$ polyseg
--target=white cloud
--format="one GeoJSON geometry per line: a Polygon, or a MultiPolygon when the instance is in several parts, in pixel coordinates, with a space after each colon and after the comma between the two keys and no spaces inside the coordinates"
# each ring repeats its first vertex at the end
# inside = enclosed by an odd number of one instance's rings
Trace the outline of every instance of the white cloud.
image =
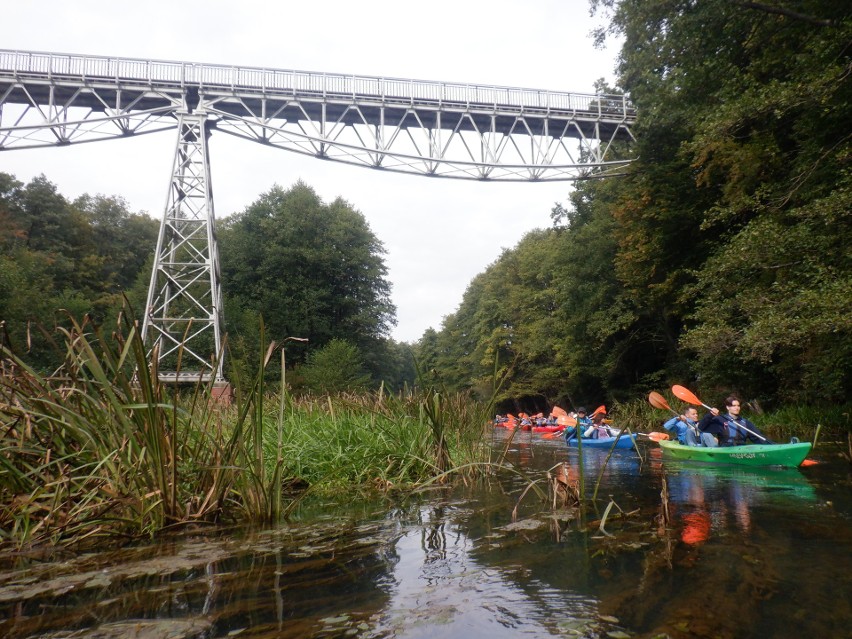
{"type": "MultiPolygon", "coordinates": [[[[295,3],[151,0],[132,13],[126,5],[89,1],[19,1],[4,8],[4,48],[219,63],[590,92],[597,77],[613,78],[614,50],[595,51],[589,33],[601,20],[589,18],[587,4],[581,1],[438,0],[425,4],[390,1],[295,3]]],[[[470,280],[530,230],[550,224],[549,212],[555,201],[566,201],[570,183],[480,183],[393,174],[320,161],[215,133],[211,139],[212,176],[217,217],[242,209],[275,183],[288,187],[300,178],[329,202],[340,195],[363,213],[385,246],[399,323],[393,337],[410,342],[419,338],[427,327],[438,328],[443,317],[456,309],[470,280]]],[[[26,181],[43,172],[69,198],[86,192],[124,196],[133,210],[145,210],[158,218],[164,205],[176,134],[172,132],[66,148],[0,152],[0,169],[26,181]]]]}

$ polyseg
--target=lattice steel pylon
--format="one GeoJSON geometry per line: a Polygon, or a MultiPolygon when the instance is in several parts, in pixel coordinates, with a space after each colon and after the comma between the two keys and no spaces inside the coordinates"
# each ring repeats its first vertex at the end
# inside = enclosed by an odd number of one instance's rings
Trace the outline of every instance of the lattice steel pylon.
{"type": "Polygon", "coordinates": [[[148,293],[142,332],[143,342],[151,344],[158,363],[158,376],[161,381],[184,382],[224,382],[222,371],[222,299],[218,251],[215,239],[215,221],[208,150],[208,120],[205,112],[178,113],[178,136],[168,196],[158,238],[148,293]]]}

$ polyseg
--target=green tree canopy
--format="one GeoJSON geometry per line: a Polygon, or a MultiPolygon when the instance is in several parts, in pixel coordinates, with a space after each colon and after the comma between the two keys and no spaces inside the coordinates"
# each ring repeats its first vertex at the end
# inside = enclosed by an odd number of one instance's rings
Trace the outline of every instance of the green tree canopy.
{"type": "Polygon", "coordinates": [[[61,357],[49,344],[37,327],[41,326],[49,332],[56,323],[63,323],[68,313],[80,319],[85,313],[98,322],[112,320],[121,308],[121,297],[135,288],[142,272],[151,272],[148,263],[157,234],[157,223],[143,213],[131,213],[125,201],[119,197],[83,195],[71,204],[43,174],[24,184],[8,174],[0,173],[0,319],[3,323],[3,337],[20,353],[28,352],[28,359],[39,367],[54,368],[61,357]]]}
{"type": "Polygon", "coordinates": [[[739,387],[749,393],[783,393],[787,398],[840,400],[849,393],[852,364],[852,291],[850,246],[849,131],[851,14],[841,5],[823,0],[798,2],[795,11],[773,4],[718,0],[699,3],[672,0],[658,3],[608,2],[615,30],[626,37],[620,64],[622,81],[640,109],[639,159],[623,188],[624,237],[640,238],[635,247],[649,256],[644,269],[635,270],[642,262],[622,249],[618,257],[625,283],[633,270],[637,281],[657,281],[656,272],[675,285],[660,298],[684,324],[679,345],[692,351],[694,368],[708,384],[739,387]],[[663,208],[681,220],[681,233],[657,214],[663,208]],[[668,141],[666,154],[655,153],[653,145],[668,141]],[[672,257],[688,253],[692,266],[672,257]]]}
{"type": "Polygon", "coordinates": [[[333,393],[362,390],[366,388],[370,381],[370,377],[365,371],[362,358],[356,346],[342,339],[334,338],[321,348],[313,351],[309,354],[306,363],[299,367],[298,371],[305,389],[317,393],[333,393]]]}
{"type": "Polygon", "coordinates": [[[550,233],[532,233],[471,283],[457,311],[446,318],[441,331],[418,344],[449,384],[471,388],[485,373],[489,353],[515,363],[506,397],[531,401],[577,398],[584,403],[635,396],[652,388],[697,380],[710,391],[735,390],[751,398],[843,402],[852,392],[852,235],[849,114],[852,101],[852,17],[842,2],[807,0],[790,5],[732,0],[660,0],[592,0],[591,6],[610,20],[599,36],[615,33],[624,40],[619,60],[619,83],[638,107],[632,163],[624,176],[580,183],[570,195],[570,206],[557,205],[551,214],[556,226],[550,233]]]}
{"type": "Polygon", "coordinates": [[[221,249],[223,289],[229,316],[229,333],[252,328],[235,321],[246,311],[263,317],[269,335],[277,340],[290,336],[309,338],[310,349],[320,348],[335,338],[346,340],[362,353],[369,371],[378,379],[383,342],[395,320],[395,308],[391,302],[383,245],[373,233],[363,215],[340,198],[326,205],[309,186],[300,182],[288,189],[275,186],[243,211],[224,221],[219,236],[221,249]]]}

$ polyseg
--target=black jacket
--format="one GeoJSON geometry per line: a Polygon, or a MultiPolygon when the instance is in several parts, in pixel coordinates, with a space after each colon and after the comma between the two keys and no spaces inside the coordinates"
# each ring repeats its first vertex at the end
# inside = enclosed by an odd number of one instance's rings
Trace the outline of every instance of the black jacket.
{"type": "Polygon", "coordinates": [[[749,443],[770,443],[756,426],[749,420],[742,417],[735,418],[729,414],[715,416],[711,413],[707,413],[699,424],[699,429],[703,432],[709,432],[717,438],[720,446],[728,446],[741,445],[749,443]]]}

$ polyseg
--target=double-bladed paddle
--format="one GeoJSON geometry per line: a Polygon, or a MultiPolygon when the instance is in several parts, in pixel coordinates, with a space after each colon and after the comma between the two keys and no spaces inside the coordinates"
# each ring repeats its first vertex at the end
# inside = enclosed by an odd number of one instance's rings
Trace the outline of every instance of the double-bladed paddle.
{"type": "MultiPolygon", "coordinates": [[[[705,408],[712,411],[711,407],[704,403],[693,393],[685,387],[678,385],[672,386],[672,391],[674,395],[683,401],[690,404],[703,406],[705,408]]],[[[738,427],[753,435],[766,443],[771,443],[766,438],[743,425],[736,422],[733,423],[738,427]]]]}
{"type": "MultiPolygon", "coordinates": [[[[653,391],[649,393],[648,400],[651,405],[656,408],[669,411],[676,415],[679,415],[667,402],[663,396],[656,392],[653,391]]],[[[653,441],[668,440],[669,436],[668,434],[656,431],[646,434],[642,433],[638,433],[646,436],[653,441]]]]}
{"type": "Polygon", "coordinates": [[[577,422],[576,419],[571,417],[563,411],[561,411],[565,414],[557,415],[557,424],[563,427],[561,429],[550,433],[546,433],[542,435],[542,438],[551,439],[561,436],[567,426],[576,426],[577,422]]]}
{"type": "Polygon", "coordinates": [[[653,391],[649,393],[648,400],[651,405],[656,408],[664,410],[668,410],[676,415],[679,415],[667,402],[664,397],[660,394],[653,391]]]}

